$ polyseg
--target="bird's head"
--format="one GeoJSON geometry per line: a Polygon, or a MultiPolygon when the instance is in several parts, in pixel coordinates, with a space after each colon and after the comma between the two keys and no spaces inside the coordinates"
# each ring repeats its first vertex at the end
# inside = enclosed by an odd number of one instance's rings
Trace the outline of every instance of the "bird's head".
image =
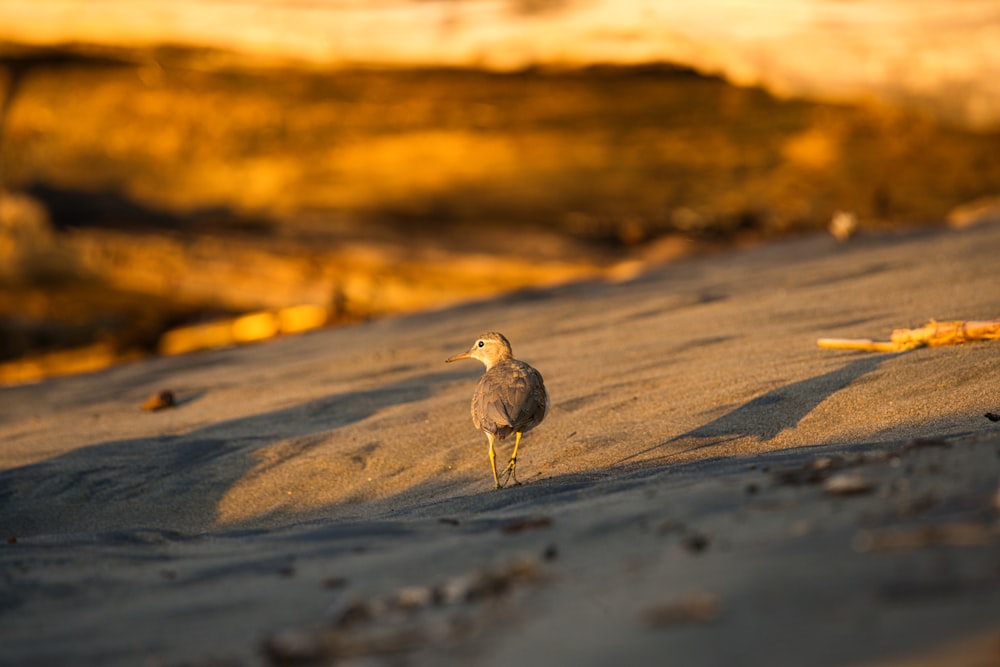
{"type": "Polygon", "coordinates": [[[496,364],[512,357],[511,347],[507,339],[501,334],[497,332],[490,332],[480,335],[469,351],[451,357],[445,361],[450,362],[469,358],[476,359],[482,362],[488,370],[496,364]]]}

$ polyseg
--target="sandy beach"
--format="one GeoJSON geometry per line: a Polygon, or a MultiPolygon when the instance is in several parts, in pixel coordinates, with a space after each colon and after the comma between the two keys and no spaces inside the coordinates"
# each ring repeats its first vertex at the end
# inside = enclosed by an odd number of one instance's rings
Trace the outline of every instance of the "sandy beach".
{"type": "Polygon", "coordinates": [[[841,665],[1000,665],[1000,424],[986,417],[1000,412],[1000,342],[986,342],[885,354],[820,350],[819,337],[887,338],[892,329],[938,320],[982,320],[1000,317],[1000,225],[928,229],[864,235],[845,244],[817,235],[679,260],[617,282],[597,281],[517,294],[443,310],[317,331],[255,345],[122,365],[104,372],[0,389],[0,665],[514,664],[841,665]],[[482,367],[474,362],[443,363],[489,329],[505,333],[516,355],[542,371],[553,401],[544,423],[524,437],[518,459],[520,486],[493,491],[485,438],[471,426],[468,403],[482,367]],[[178,405],[151,413],[140,406],[151,394],[169,388],[178,405]]]}

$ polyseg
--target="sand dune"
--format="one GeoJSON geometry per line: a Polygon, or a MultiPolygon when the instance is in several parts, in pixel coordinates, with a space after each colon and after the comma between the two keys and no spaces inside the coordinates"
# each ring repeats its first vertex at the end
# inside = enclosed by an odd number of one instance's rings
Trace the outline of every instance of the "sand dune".
{"type": "Polygon", "coordinates": [[[609,662],[708,664],[840,665],[915,660],[929,647],[940,665],[996,656],[1000,594],[997,554],[998,429],[985,415],[1000,412],[997,342],[884,355],[822,350],[814,342],[821,336],[884,337],[894,328],[936,319],[996,318],[1000,226],[981,226],[959,231],[910,231],[840,243],[818,236],[678,261],[622,283],[594,282],[517,294],[451,309],[303,334],[254,346],[135,363],[95,374],[0,390],[0,529],[9,539],[0,551],[6,592],[0,605],[3,661],[12,664],[209,664],[213,659],[245,664],[289,661],[439,664],[605,664],[609,662]],[[480,369],[443,364],[484,330],[503,330],[518,356],[540,369],[554,401],[550,415],[523,440],[518,469],[523,486],[493,492],[484,438],[472,428],[467,405],[480,369]],[[150,393],[173,389],[180,405],[153,413],[139,407],[150,393]]]}

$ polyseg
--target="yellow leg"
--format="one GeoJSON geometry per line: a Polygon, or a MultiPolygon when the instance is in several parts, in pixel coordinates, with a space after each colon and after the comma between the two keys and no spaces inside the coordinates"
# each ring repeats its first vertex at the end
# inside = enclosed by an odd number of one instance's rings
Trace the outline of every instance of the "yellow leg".
{"type": "Polygon", "coordinates": [[[522,432],[516,432],[515,443],[512,453],[512,455],[507,467],[504,472],[507,476],[504,483],[505,484],[512,479],[515,485],[520,485],[516,478],[515,470],[516,464],[516,458],[520,440],[522,435],[522,432]]]}
{"type": "Polygon", "coordinates": [[[498,478],[495,460],[494,441],[494,435],[490,433],[486,433],[489,441],[489,457],[495,482],[497,490],[498,489],[502,488],[498,478]]]}

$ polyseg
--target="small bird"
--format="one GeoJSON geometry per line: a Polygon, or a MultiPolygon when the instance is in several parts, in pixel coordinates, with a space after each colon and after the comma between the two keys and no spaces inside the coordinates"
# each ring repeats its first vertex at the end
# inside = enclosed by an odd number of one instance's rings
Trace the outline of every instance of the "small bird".
{"type": "Polygon", "coordinates": [[[473,395],[471,406],[472,419],[475,426],[486,434],[489,444],[489,456],[497,489],[503,488],[511,479],[518,485],[515,472],[517,453],[522,434],[540,424],[549,408],[549,399],[540,373],[528,364],[513,358],[510,342],[501,334],[496,332],[488,332],[479,337],[469,351],[450,357],[446,362],[472,358],[481,362],[487,367],[473,395]],[[516,436],[511,459],[503,473],[505,477],[502,484],[496,468],[494,444],[496,439],[502,440],[512,433],[516,436]]]}

